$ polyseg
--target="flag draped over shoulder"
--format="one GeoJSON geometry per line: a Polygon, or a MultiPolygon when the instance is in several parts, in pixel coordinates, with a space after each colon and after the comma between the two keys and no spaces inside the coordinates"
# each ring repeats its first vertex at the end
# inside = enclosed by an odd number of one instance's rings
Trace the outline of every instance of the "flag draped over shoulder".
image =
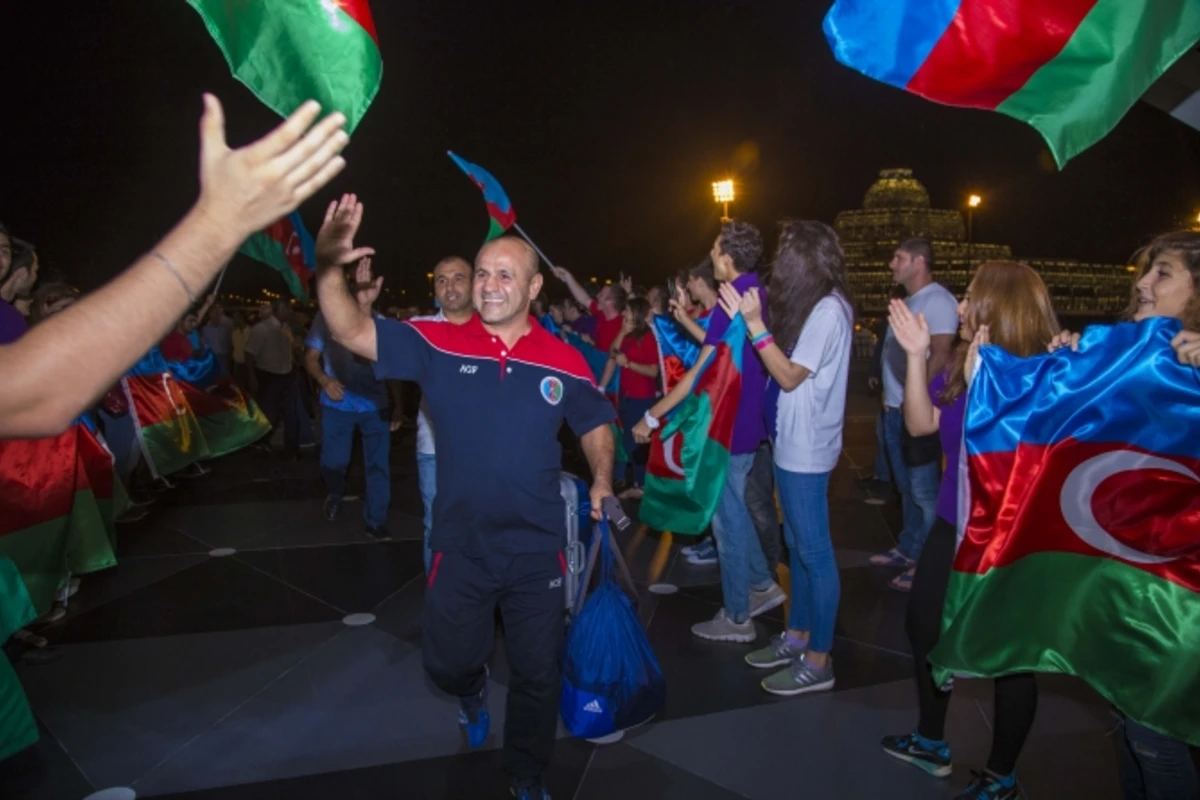
{"type": "Polygon", "coordinates": [[[305,227],[298,211],[292,213],[253,235],[240,247],[239,252],[268,266],[281,274],[291,294],[298,299],[305,302],[309,301],[308,288],[315,265],[315,242],[305,227]]]}
{"type": "Polygon", "coordinates": [[[115,516],[122,512],[125,496],[114,471],[113,457],[85,418],[54,438],[0,440],[0,517],[0,561],[6,558],[16,565],[38,615],[50,610],[56,594],[71,574],[84,574],[115,566],[115,516]]]}
{"type": "Polygon", "coordinates": [[[325,109],[341,111],[347,117],[346,129],[353,132],[380,89],[383,68],[374,21],[366,0],[187,0],[199,14],[224,55],[234,76],[248,86],[265,105],[285,117],[310,98],[319,101],[325,109]]]}
{"type": "Polygon", "coordinates": [[[824,32],[837,60],[863,74],[939,103],[997,111],[1029,124],[1041,133],[1060,167],[1110,132],[1150,85],[1200,39],[1200,5],[1193,0],[894,0],[837,0],[824,20],[824,32]]]}
{"type": "Polygon", "coordinates": [[[946,596],[942,637],[929,657],[939,681],[953,673],[990,677],[1025,671],[1059,672],[1080,676],[1131,718],[1174,737],[1200,745],[1200,486],[1200,371],[1178,363],[1169,343],[1181,326],[1174,320],[1156,319],[1088,329],[1076,354],[1067,350],[1027,359],[1015,358],[994,347],[984,347],[967,402],[960,504],[960,539],[946,596]]]}
{"type": "MultiPolygon", "coordinates": [[[[640,507],[640,521],[655,529],[693,535],[703,532],[710,523],[722,490],[728,468],[733,427],[740,393],[743,349],[746,333],[744,322],[740,314],[734,318],[697,377],[691,393],[672,413],[652,439],[644,493],[640,507]]],[[[660,358],[668,357],[663,347],[679,346],[683,352],[673,351],[670,355],[682,358],[690,350],[684,349],[685,339],[659,336],[660,358]]],[[[656,335],[661,332],[656,318],[656,335]]]]}
{"type": "MultiPolygon", "coordinates": [[[[670,392],[684,375],[695,364],[702,346],[683,330],[669,315],[655,315],[653,322],[653,330],[657,341],[664,392],[670,392]]],[[[694,321],[706,331],[710,317],[706,316],[694,321]]]]}

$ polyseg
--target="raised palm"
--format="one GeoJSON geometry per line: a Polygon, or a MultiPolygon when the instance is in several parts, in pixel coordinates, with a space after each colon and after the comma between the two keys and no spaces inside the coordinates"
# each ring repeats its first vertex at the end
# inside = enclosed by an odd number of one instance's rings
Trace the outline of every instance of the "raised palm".
{"type": "Polygon", "coordinates": [[[907,354],[924,356],[929,350],[931,336],[927,322],[923,314],[918,314],[914,316],[903,301],[893,299],[890,304],[889,324],[897,341],[907,354]]]}
{"type": "Polygon", "coordinates": [[[315,243],[317,263],[319,267],[343,266],[375,253],[374,248],[354,246],[354,238],[361,224],[364,210],[363,206],[354,194],[346,194],[339,200],[330,203],[315,243]]]}
{"type": "Polygon", "coordinates": [[[359,260],[356,270],[355,281],[355,296],[358,303],[362,306],[373,305],[382,290],[383,276],[373,277],[370,257],[364,257],[359,260]]]}

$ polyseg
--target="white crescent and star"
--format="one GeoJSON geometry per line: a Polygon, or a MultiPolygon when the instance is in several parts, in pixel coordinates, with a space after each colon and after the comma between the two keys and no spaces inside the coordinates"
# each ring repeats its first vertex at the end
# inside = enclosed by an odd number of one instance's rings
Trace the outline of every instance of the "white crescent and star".
{"type": "Polygon", "coordinates": [[[1099,524],[1092,509],[1093,497],[1099,485],[1108,478],[1121,472],[1152,469],[1175,473],[1190,478],[1200,484],[1200,475],[1177,462],[1157,456],[1130,450],[1115,450],[1092,457],[1075,468],[1069,475],[1063,485],[1060,497],[1060,507],[1066,523],[1080,539],[1097,550],[1136,564],[1160,564],[1174,561],[1174,557],[1152,555],[1133,548],[1119,541],[1099,524]]]}
{"type": "Polygon", "coordinates": [[[681,478],[685,477],[685,473],[683,469],[675,460],[673,451],[675,440],[680,434],[677,432],[662,441],[664,462],[668,470],[681,478]]]}

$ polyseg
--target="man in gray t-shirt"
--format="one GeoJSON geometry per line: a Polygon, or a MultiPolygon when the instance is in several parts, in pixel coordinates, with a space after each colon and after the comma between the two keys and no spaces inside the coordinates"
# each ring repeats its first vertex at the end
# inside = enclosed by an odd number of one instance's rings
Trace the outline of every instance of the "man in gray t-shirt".
{"type": "MultiPolygon", "coordinates": [[[[905,592],[911,587],[912,571],[935,517],[940,467],[938,460],[915,467],[907,466],[904,457],[904,424],[901,406],[903,402],[907,358],[889,326],[883,345],[882,363],[883,401],[883,432],[889,464],[902,500],[903,528],[896,548],[871,558],[873,564],[907,567],[906,572],[891,582],[890,587],[905,592]]],[[[889,264],[896,282],[905,286],[908,293],[906,303],[913,314],[924,314],[932,334],[927,374],[931,380],[950,365],[959,324],[956,298],[932,278],[933,253],[930,243],[926,239],[914,238],[901,243],[889,264]]]]}

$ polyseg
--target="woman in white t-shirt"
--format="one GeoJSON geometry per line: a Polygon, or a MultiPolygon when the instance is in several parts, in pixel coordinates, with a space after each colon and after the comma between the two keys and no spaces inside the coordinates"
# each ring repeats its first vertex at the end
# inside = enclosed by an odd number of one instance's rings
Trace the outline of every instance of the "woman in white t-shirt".
{"type": "Polygon", "coordinates": [[[764,648],[746,656],[747,663],[757,668],[787,667],[761,681],[769,693],[788,696],[831,689],[835,685],[831,652],[841,585],[831,540],[828,503],[828,481],[840,455],[853,331],[853,314],[842,250],[834,229],[821,222],[792,220],[782,226],[769,289],[771,332],[765,326],[756,292],[741,296],[727,284],[722,287],[721,302],[729,314],[742,313],[750,338],[770,375],[764,408],[773,443],[776,480],[790,558],[792,603],[787,629],[764,648]]]}

